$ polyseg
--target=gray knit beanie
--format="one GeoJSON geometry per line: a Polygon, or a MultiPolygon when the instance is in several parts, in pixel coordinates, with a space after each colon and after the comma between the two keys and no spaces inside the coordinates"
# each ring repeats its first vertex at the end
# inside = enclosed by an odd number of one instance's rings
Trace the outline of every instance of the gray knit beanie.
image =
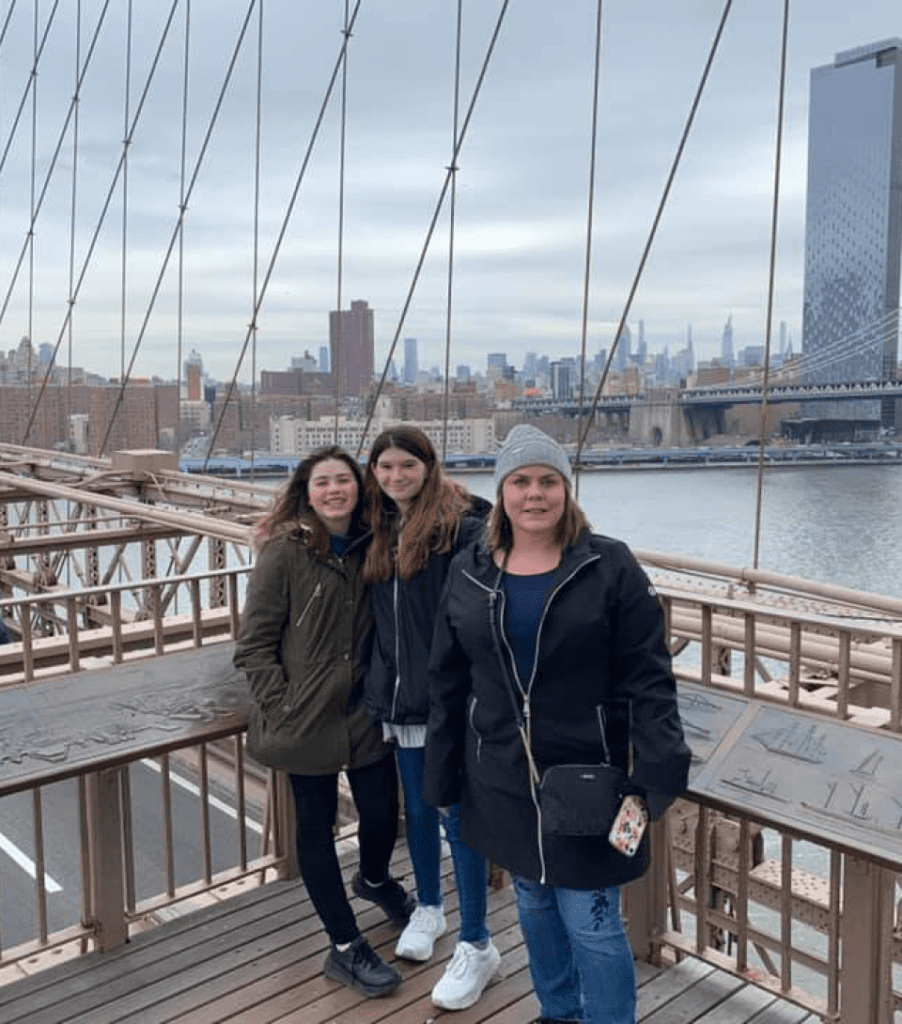
{"type": "Polygon", "coordinates": [[[511,430],[496,455],[494,481],[496,493],[500,488],[503,481],[511,472],[526,466],[541,465],[553,468],[570,484],[572,480],[570,464],[566,453],[562,447],[548,435],[535,427],[525,424],[519,424],[511,430]]]}

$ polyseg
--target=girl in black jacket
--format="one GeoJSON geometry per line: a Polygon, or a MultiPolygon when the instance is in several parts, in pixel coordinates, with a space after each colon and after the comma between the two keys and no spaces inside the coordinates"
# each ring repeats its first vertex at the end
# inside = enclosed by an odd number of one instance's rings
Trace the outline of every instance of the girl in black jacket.
{"type": "MultiPolygon", "coordinates": [[[[372,583],[373,642],[364,689],[368,709],[383,725],[383,736],[397,744],[396,754],[404,792],[407,839],[417,885],[418,904],[397,943],[396,955],[420,962],[430,959],[435,941],[446,929],[441,893],[439,814],[422,797],[423,751],[429,705],[428,658],[436,611],[450,561],[457,551],[479,535],[488,503],[471,497],[467,491],[444,477],[432,444],[420,429],[403,424],[380,433],[372,447],[365,475],[366,510],[373,537],[366,559],[365,578],[372,583]]],[[[486,860],[460,841],[457,806],[448,808],[443,820],[452,855],[460,901],[461,927],[457,948],[445,972],[432,991],[432,1002],[445,1009],[462,1009],[473,1005],[498,967],[501,958],[486,929],[486,860]]]]}
{"type": "Polygon", "coordinates": [[[497,502],[490,518],[486,545],[472,545],[452,562],[436,624],[431,659],[431,704],[426,743],[424,793],[437,807],[460,801],[463,838],[514,876],[521,922],[543,1020],[578,1020],[590,1024],[634,1024],[635,990],[632,956],[619,914],[619,885],[641,874],[648,864],[648,843],[645,837],[632,857],[617,851],[607,839],[607,826],[591,835],[550,834],[540,798],[543,774],[550,766],[609,764],[623,771],[625,792],[642,798],[652,818],[657,817],[686,785],[690,753],[683,739],[661,608],[648,579],[624,543],[593,534],[570,490],[570,466],[562,447],[533,426],[520,425],[510,432],[496,459],[497,502]]]}

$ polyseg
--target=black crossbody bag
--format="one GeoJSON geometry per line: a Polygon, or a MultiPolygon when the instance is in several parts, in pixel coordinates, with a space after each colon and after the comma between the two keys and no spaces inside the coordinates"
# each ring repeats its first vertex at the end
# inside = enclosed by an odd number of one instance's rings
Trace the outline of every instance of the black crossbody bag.
{"type": "MultiPolygon", "coordinates": [[[[531,751],[529,722],[518,704],[512,680],[494,628],[492,629],[497,653],[507,682],[505,687],[509,695],[526,756],[533,799],[539,807],[543,834],[553,836],[607,836],[626,792],[627,777],[623,770],[611,764],[607,750],[602,750],[606,760],[598,764],[566,764],[550,766],[540,773],[531,751]]],[[[603,749],[605,745],[603,726],[600,722],[603,749]]],[[[524,700],[528,702],[528,694],[523,693],[524,700]]]]}

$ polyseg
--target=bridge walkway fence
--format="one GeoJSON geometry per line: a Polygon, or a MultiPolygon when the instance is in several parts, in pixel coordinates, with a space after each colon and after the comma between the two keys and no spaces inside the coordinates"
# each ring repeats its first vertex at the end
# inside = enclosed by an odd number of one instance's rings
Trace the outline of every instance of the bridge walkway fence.
{"type": "MultiPolygon", "coordinates": [[[[666,609],[682,713],[694,755],[690,788],[671,814],[652,829],[653,869],[625,892],[625,909],[636,958],[663,967],[677,961],[702,961],[825,1020],[875,1024],[902,1019],[902,941],[896,904],[902,857],[900,840],[902,647],[902,601],[765,573],[640,552],[666,609]]],[[[79,633],[78,592],[54,593],[51,599],[76,610],[64,619],[75,627],[55,665],[41,658],[42,644],[59,644],[59,638],[35,639],[29,666],[25,641],[0,647],[0,796],[28,800],[34,869],[30,908],[35,930],[26,940],[0,944],[0,979],[7,979],[55,958],[115,949],[174,908],[190,909],[258,884],[295,876],[290,809],[282,776],[269,778],[258,816],[260,851],[250,854],[242,820],[249,817],[243,744],[245,692],[231,665],[231,644],[237,624],[241,569],[225,570],[231,603],[174,617],[151,616],[140,642],[115,642],[113,625],[103,647],[93,628],[79,633]],[[150,835],[134,796],[136,766],[156,762],[161,783],[153,845],[163,853],[162,884],[137,845],[150,835]],[[76,918],[60,921],[46,883],[47,865],[63,862],[83,881],[76,918]],[[66,781],[76,787],[77,822],[64,841],[45,819],[54,786],[66,781]],[[190,753],[198,804],[183,819],[174,809],[172,760],[183,770],[190,753]],[[229,804],[232,837],[224,854],[212,838],[216,804],[229,804]],[[190,879],[177,861],[186,833],[199,838],[200,852],[190,879]],[[221,743],[227,763],[213,765],[209,752],[221,743]],[[92,660],[102,650],[106,667],[92,660]]],[[[51,597],[43,593],[12,601],[24,623],[51,597]]],[[[131,581],[130,588],[159,587],[160,580],[131,581]]],[[[0,923],[9,915],[0,894],[0,923]]]]}

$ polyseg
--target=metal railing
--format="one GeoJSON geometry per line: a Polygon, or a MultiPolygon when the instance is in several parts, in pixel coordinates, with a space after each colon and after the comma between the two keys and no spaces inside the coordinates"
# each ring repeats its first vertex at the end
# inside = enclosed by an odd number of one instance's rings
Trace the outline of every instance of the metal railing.
{"type": "MultiPolygon", "coordinates": [[[[635,953],[653,959],[696,956],[830,1019],[855,1024],[890,1021],[902,1008],[902,936],[895,906],[899,877],[894,864],[827,835],[821,838],[740,803],[727,808],[691,790],[666,819],[652,828],[653,867],[644,879],[627,888],[626,904],[635,953]]],[[[639,552],[665,606],[677,681],[768,705],[799,710],[883,736],[900,733],[902,689],[902,601],[782,576],[639,552]]],[[[79,833],[67,849],[78,853],[84,891],[81,921],[54,930],[45,883],[43,788],[38,782],[31,790],[35,859],[34,912],[37,933],[31,943],[0,954],[0,963],[69,942],[106,949],[169,904],[184,903],[241,879],[261,881],[289,870],[285,792],[272,782],[265,799],[261,835],[273,838],[252,860],[236,825],[230,865],[216,865],[210,838],[211,775],[229,779],[227,802],[239,823],[246,815],[245,770],[240,739],[243,724],[235,723],[227,766],[211,772],[208,745],[192,743],[199,810],[191,830],[199,837],[200,858],[190,880],[177,866],[178,824],[172,809],[174,772],[166,757],[160,761],[160,846],[166,853],[162,883],[153,888],[140,875],[141,860],[134,852],[140,809],[135,806],[129,768],[82,774],[78,779],[79,833]]],[[[146,588],[160,609],[164,588],[177,583],[193,593],[190,613],[179,618],[156,613],[138,622],[111,623],[102,642],[94,629],[79,630],[79,605],[92,595],[84,590],[57,594],[74,626],[62,671],[77,672],[84,662],[83,649],[104,650],[113,661],[200,644],[236,631],[243,567],[176,579],[124,584],[106,588],[111,613],[117,604],[112,592],[146,588]],[[203,606],[201,579],[224,576],[229,597],[225,608],[203,606]]],[[[12,600],[21,621],[30,620],[47,594],[12,600]]],[[[38,639],[19,677],[34,678],[40,664],[38,639]]],[[[0,660],[17,648],[26,657],[25,643],[0,649],[0,660]]]]}

